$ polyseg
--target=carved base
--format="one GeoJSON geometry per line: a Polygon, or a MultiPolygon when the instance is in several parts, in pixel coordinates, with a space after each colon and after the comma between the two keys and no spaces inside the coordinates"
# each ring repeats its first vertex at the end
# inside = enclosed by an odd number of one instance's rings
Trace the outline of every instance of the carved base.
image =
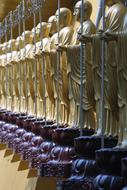
{"type": "Polygon", "coordinates": [[[104,175],[101,175],[97,176],[94,180],[94,190],[121,190],[125,185],[126,184],[123,178],[121,177],[104,175]]]}
{"type": "Polygon", "coordinates": [[[74,161],[72,167],[72,173],[70,178],[66,180],[61,183],[61,186],[63,190],[69,190],[73,189],[75,190],[79,189],[83,190],[87,189],[89,190],[93,189],[93,182],[94,176],[95,178],[98,174],[97,165],[96,167],[96,162],[93,160],[78,159],[74,161]]]}
{"type": "Polygon", "coordinates": [[[74,152],[74,147],[66,146],[56,146],[51,150],[50,155],[50,157],[48,162],[47,163],[43,163],[41,167],[41,176],[47,176],[52,177],[50,176],[54,177],[53,176],[55,177],[66,178],[70,176],[71,169],[72,163],[73,160],[76,159],[75,150],[74,152]]]}
{"type": "MultiPolygon", "coordinates": [[[[74,144],[76,152],[79,156],[82,156],[89,159],[95,159],[95,151],[101,148],[101,137],[99,136],[91,136],[85,137],[87,136],[81,136],[83,137],[79,137],[75,139],[74,144]]],[[[105,137],[104,142],[105,140],[105,147],[107,148],[111,148],[115,146],[116,146],[117,142],[117,139],[115,138],[109,137],[105,137]]]]}
{"type": "MultiPolygon", "coordinates": [[[[123,158],[121,162],[122,166],[122,175],[126,180],[127,178],[127,158],[123,158]]],[[[127,156],[126,155],[126,157],[127,157],[127,156]]]]}
{"type": "MultiPolygon", "coordinates": [[[[79,128],[74,128],[66,127],[64,128],[60,128],[55,130],[52,136],[52,138],[54,142],[60,145],[67,146],[73,146],[74,144],[74,140],[77,136],[78,138],[80,134],[80,132],[79,128]]],[[[95,132],[94,131],[93,129],[89,129],[85,128],[83,131],[83,134],[86,135],[90,136],[91,135],[95,132]]]]}
{"type": "Polygon", "coordinates": [[[95,190],[93,186],[93,178],[87,178],[87,177],[83,179],[72,180],[68,180],[61,182],[60,186],[62,190],[95,190]]]}
{"type": "Polygon", "coordinates": [[[97,151],[96,152],[96,161],[98,166],[100,170],[100,173],[103,174],[113,175],[117,176],[121,176],[121,160],[123,157],[127,157],[127,150],[117,149],[101,149],[97,151]]]}
{"type": "Polygon", "coordinates": [[[69,177],[71,173],[71,169],[72,165],[71,163],[53,163],[51,164],[42,164],[41,168],[39,175],[42,177],[54,177],[63,178],[67,178],[69,177]]]}

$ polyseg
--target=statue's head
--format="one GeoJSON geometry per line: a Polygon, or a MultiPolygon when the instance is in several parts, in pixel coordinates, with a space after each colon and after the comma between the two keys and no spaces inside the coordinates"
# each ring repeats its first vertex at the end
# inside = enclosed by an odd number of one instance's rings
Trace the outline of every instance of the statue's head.
{"type": "Polygon", "coordinates": [[[0,55],[4,54],[3,53],[3,45],[5,44],[0,44],[0,55]]]}
{"type": "Polygon", "coordinates": [[[47,22],[42,22],[40,25],[40,22],[37,26],[36,33],[40,38],[40,32],[42,32],[42,36],[43,38],[48,37],[49,33],[48,25],[47,22]]]}
{"type": "Polygon", "coordinates": [[[57,24],[60,24],[60,28],[70,25],[72,20],[72,13],[70,9],[66,8],[60,8],[60,20],[59,17],[59,10],[57,10],[55,15],[56,17],[57,24]]]}
{"type": "Polygon", "coordinates": [[[49,17],[48,22],[48,27],[50,35],[54,34],[57,30],[57,26],[56,17],[54,14],[53,16],[49,17]]]}
{"type": "Polygon", "coordinates": [[[124,2],[124,0],[105,0],[106,5],[109,7],[116,3],[120,2],[124,2]]]}
{"type": "Polygon", "coordinates": [[[8,42],[4,42],[3,45],[2,49],[2,53],[5,54],[9,51],[8,46],[8,42]]]}
{"type": "Polygon", "coordinates": [[[16,41],[15,39],[10,39],[12,40],[9,40],[8,44],[8,48],[10,52],[12,51],[16,51],[17,50],[16,41]]]}
{"type": "Polygon", "coordinates": [[[36,35],[36,41],[37,43],[40,39],[40,33],[38,31],[37,26],[33,28],[31,29],[33,30],[31,30],[33,34],[33,40],[35,35],[36,35]]]}
{"type": "MultiPolygon", "coordinates": [[[[84,21],[90,19],[92,12],[92,5],[89,1],[85,0],[83,0],[83,13],[84,21]]],[[[73,16],[74,15],[77,19],[79,22],[81,18],[82,5],[82,1],[81,0],[79,1],[75,4],[73,16]]]]}
{"type": "Polygon", "coordinates": [[[32,44],[33,42],[33,40],[34,36],[32,31],[26,31],[22,33],[22,40],[24,41],[25,39],[25,44],[32,44]]]}
{"type": "Polygon", "coordinates": [[[23,45],[23,40],[22,36],[18,36],[16,39],[16,43],[17,49],[18,50],[22,49],[24,44],[23,45]]]}

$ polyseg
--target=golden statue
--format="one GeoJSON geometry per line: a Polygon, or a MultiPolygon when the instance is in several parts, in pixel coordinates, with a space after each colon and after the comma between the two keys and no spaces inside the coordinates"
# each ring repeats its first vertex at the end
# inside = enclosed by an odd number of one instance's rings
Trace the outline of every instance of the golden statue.
{"type": "Polygon", "coordinates": [[[22,68],[20,60],[21,60],[21,50],[23,47],[23,43],[22,38],[20,35],[18,38],[17,36],[16,43],[17,51],[17,55],[15,60],[13,60],[14,66],[14,86],[15,96],[17,108],[17,109],[20,113],[22,110],[21,105],[22,89],[22,85],[21,81],[22,83],[21,76],[21,68],[22,68]]]}
{"type": "MultiPolygon", "coordinates": [[[[72,18],[72,14],[70,10],[67,8],[61,8],[60,11],[60,27],[61,29],[59,33],[59,45],[58,42],[58,36],[57,39],[56,44],[58,44],[58,50],[56,45],[55,57],[59,56],[60,56],[59,63],[59,73],[57,76],[57,62],[55,63],[54,64],[54,75],[55,93],[54,95],[56,104],[57,106],[57,101],[59,101],[59,108],[60,115],[59,113],[60,121],[63,123],[68,123],[69,119],[70,107],[69,92],[68,73],[68,69],[66,57],[66,52],[62,52],[59,47],[64,46],[70,45],[74,31],[72,26],[71,25],[72,18]],[[56,55],[57,53],[57,56],[56,55]]],[[[58,20],[58,9],[56,12],[56,17],[58,20]]],[[[51,54],[54,54],[53,50],[53,48],[50,55],[52,56],[51,54]]],[[[57,59],[53,59],[55,60],[57,59]]],[[[57,60],[58,62],[58,58],[57,60]]],[[[56,112],[57,114],[57,111],[56,112]]]]}
{"type": "Polygon", "coordinates": [[[49,104],[48,109],[49,107],[49,112],[50,118],[54,120],[55,118],[55,104],[54,91],[53,84],[54,86],[53,82],[52,71],[53,70],[51,65],[50,56],[50,55],[45,53],[45,52],[49,52],[50,50],[50,43],[52,43],[52,38],[55,34],[57,30],[56,21],[56,17],[54,16],[56,15],[52,16],[48,19],[48,25],[49,35],[48,42],[47,46],[43,47],[43,50],[42,50],[44,58],[45,58],[45,61],[46,65],[45,63],[46,73],[46,89],[48,94],[49,100],[49,104]]]}
{"type": "Polygon", "coordinates": [[[29,67],[31,63],[31,57],[33,58],[33,40],[33,33],[30,31],[25,31],[22,35],[22,39],[25,43],[25,48],[24,46],[21,50],[21,56],[20,60],[21,68],[21,79],[22,93],[21,91],[22,97],[22,103],[21,101],[22,112],[29,112],[29,114],[34,114],[34,98],[35,100],[33,89],[33,80],[31,80],[32,74],[29,68],[29,67]]]}
{"type": "MultiPolygon", "coordinates": [[[[119,119],[118,114],[119,110],[118,109],[118,93],[117,88],[118,90],[117,75],[117,62],[115,50],[116,44],[116,42],[108,41],[107,44],[105,42],[105,64],[104,85],[104,90],[105,110],[105,117],[104,115],[105,121],[105,135],[109,135],[116,136],[118,135],[118,123],[119,119]]],[[[100,35],[101,36],[95,35],[93,38],[93,72],[94,82],[95,96],[96,104],[97,122],[98,129],[96,134],[100,135],[102,131],[101,121],[102,119],[100,115],[101,111],[101,82],[102,78],[101,71],[101,47],[100,36],[103,37],[102,25],[100,21],[100,25],[98,31],[100,30],[101,31],[100,35]]],[[[121,0],[106,0],[106,4],[108,7],[106,14],[105,21],[105,33],[114,32],[120,31],[122,28],[124,15],[126,10],[121,0]]]]}
{"type": "MultiPolygon", "coordinates": [[[[127,119],[126,115],[127,113],[127,106],[126,89],[127,80],[126,67],[126,55],[127,57],[126,51],[127,45],[126,41],[127,37],[127,12],[124,17],[124,23],[122,18],[122,21],[123,27],[122,31],[118,31],[113,32],[111,31],[107,33],[106,32],[106,36],[110,42],[111,40],[112,44],[115,40],[117,49],[116,50],[116,56],[117,72],[118,90],[118,97],[119,115],[119,143],[118,145],[122,148],[126,148],[127,146],[127,127],[126,129],[127,119]]],[[[123,10],[124,12],[124,9],[123,10]]]]}
{"type": "MultiPolygon", "coordinates": [[[[79,127],[79,120],[80,100],[80,50],[80,45],[78,40],[75,35],[76,40],[75,41],[75,45],[73,41],[72,45],[68,46],[67,45],[67,50],[68,66],[70,74],[70,98],[71,106],[70,110],[72,110],[71,113],[73,112],[73,120],[74,120],[72,125],[78,125],[79,127]],[[75,113],[72,111],[75,110],[75,113]]],[[[85,57],[83,69],[84,81],[83,80],[84,86],[83,91],[83,111],[84,109],[83,118],[84,126],[87,127],[91,127],[95,128],[95,118],[94,109],[95,105],[94,94],[93,81],[91,76],[92,70],[92,56],[91,47],[90,43],[87,43],[85,47],[85,57]]],[[[85,0],[83,4],[84,14],[83,31],[83,35],[89,34],[94,34],[96,31],[95,25],[93,23],[90,19],[92,11],[92,6],[90,2],[86,1],[85,0]]],[[[81,8],[82,2],[78,1],[75,6],[74,15],[76,15],[77,20],[79,23],[80,19],[81,13],[81,8]]],[[[81,33],[80,28],[79,26],[78,32],[81,33]]]]}
{"type": "Polygon", "coordinates": [[[5,87],[6,81],[6,77],[5,66],[6,60],[5,60],[6,58],[5,47],[7,44],[5,43],[3,44],[1,44],[0,47],[0,77],[1,75],[0,80],[0,85],[1,83],[0,88],[0,103],[2,108],[6,108],[6,85],[5,87]]]}
{"type": "Polygon", "coordinates": [[[16,65],[17,67],[16,63],[18,62],[18,57],[17,44],[16,46],[17,41],[14,39],[13,39],[8,42],[9,44],[9,48],[11,52],[11,56],[8,64],[9,66],[10,83],[9,87],[12,101],[12,106],[11,106],[12,111],[18,111],[19,109],[19,94],[17,90],[16,84],[15,75],[17,75],[17,70],[16,65]]]}
{"type": "Polygon", "coordinates": [[[37,90],[38,94],[38,108],[39,116],[46,116],[47,118],[51,118],[50,111],[49,98],[46,90],[45,77],[46,74],[44,73],[46,72],[45,69],[47,63],[45,58],[43,54],[42,56],[42,51],[46,51],[49,50],[49,30],[46,22],[42,22],[40,25],[40,22],[37,26],[36,36],[38,34],[40,36],[42,34],[41,38],[40,38],[36,44],[36,49],[35,56],[36,54],[37,71],[37,76],[38,86],[37,90]],[[41,39],[42,37],[42,40],[39,40],[41,39]]]}
{"type": "Polygon", "coordinates": [[[4,67],[4,71],[5,75],[3,79],[4,84],[3,89],[4,90],[5,90],[6,97],[7,99],[6,98],[7,102],[6,101],[7,105],[8,110],[11,110],[9,111],[13,110],[13,87],[12,83],[13,85],[12,81],[13,83],[12,68],[11,61],[12,57],[11,48],[11,39],[10,41],[4,44],[3,50],[5,53],[4,59],[3,61],[4,67]]]}

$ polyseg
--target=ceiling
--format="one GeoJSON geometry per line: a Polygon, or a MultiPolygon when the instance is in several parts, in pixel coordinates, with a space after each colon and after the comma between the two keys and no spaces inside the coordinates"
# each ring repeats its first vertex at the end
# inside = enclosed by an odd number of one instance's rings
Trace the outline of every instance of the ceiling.
{"type": "Polygon", "coordinates": [[[8,13],[9,12],[12,10],[14,10],[18,4],[19,4],[20,0],[0,0],[0,21],[3,20],[3,19],[8,13]]]}
{"type": "MultiPolygon", "coordinates": [[[[16,6],[22,1],[20,0],[0,0],[0,20],[1,22],[4,18],[10,11],[15,10],[16,6]]],[[[42,8],[42,21],[47,21],[48,18],[56,12],[57,8],[58,0],[45,0],[44,6],[42,8]]],[[[72,10],[73,10],[74,4],[79,0],[60,0],[61,6],[61,7],[65,7],[63,6],[70,8],[72,10]]],[[[26,21],[26,30],[31,30],[33,27],[33,18],[30,18],[30,19],[26,21]]],[[[92,3],[94,10],[97,10],[98,2],[98,0],[88,0],[92,3]]],[[[14,31],[14,36],[13,36],[14,38],[18,36],[18,28],[15,28],[14,31]]],[[[93,11],[92,18],[93,22],[95,20],[96,16],[96,11],[93,11]]],[[[24,0],[27,1],[29,0],[24,0]]],[[[8,38],[10,38],[9,36],[8,38]]]]}
{"type": "MultiPolygon", "coordinates": [[[[2,21],[7,14],[11,11],[15,10],[15,9],[17,6],[21,1],[22,0],[0,0],[0,21],[2,21]]],[[[48,18],[56,12],[57,8],[58,0],[45,0],[45,3],[43,7],[42,8],[42,21],[47,21],[48,18]]],[[[73,7],[74,3],[78,0],[62,0],[60,1],[61,3],[61,7],[67,7],[71,9],[73,9],[73,7]]],[[[26,30],[29,30],[33,28],[33,20],[31,17],[30,19],[26,21],[26,30]]],[[[14,31],[14,37],[18,36],[18,28],[15,28],[14,31]]],[[[25,0],[27,1],[29,0],[25,0]]],[[[10,38],[9,36],[8,38],[10,38]]]]}
{"type": "MultiPolygon", "coordinates": [[[[18,4],[19,4],[21,0],[0,0],[0,21],[3,20],[4,17],[11,11],[15,9],[18,4]]],[[[46,0],[45,3],[44,9],[44,13],[47,19],[47,16],[51,15],[52,11],[53,13],[55,8],[56,10],[57,6],[57,0],[46,0]]],[[[72,6],[76,0],[61,0],[61,6],[63,6],[72,7],[72,6]]]]}

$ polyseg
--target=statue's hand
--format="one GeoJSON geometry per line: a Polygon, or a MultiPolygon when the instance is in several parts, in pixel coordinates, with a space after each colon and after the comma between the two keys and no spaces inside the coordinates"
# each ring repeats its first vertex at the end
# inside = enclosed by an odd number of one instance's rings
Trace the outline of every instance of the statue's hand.
{"type": "Polygon", "coordinates": [[[102,40],[106,39],[105,38],[104,30],[99,30],[97,34],[98,37],[102,40]]]}
{"type": "Polygon", "coordinates": [[[35,53],[35,58],[38,58],[39,56],[39,54],[37,53],[35,53]]]}
{"type": "Polygon", "coordinates": [[[117,40],[117,35],[115,33],[108,31],[104,32],[103,30],[99,30],[98,35],[101,40],[104,40],[108,42],[108,41],[112,41],[117,40]]]}
{"type": "Polygon", "coordinates": [[[92,34],[91,36],[89,35],[81,35],[79,36],[78,34],[78,40],[81,42],[88,43],[92,41],[92,34]]]}
{"type": "Polygon", "coordinates": [[[49,56],[50,54],[50,52],[42,50],[42,55],[49,56]]]}
{"type": "Polygon", "coordinates": [[[117,40],[117,34],[116,34],[112,32],[106,31],[108,32],[103,33],[105,34],[105,39],[108,41],[113,41],[117,40]]]}
{"type": "Polygon", "coordinates": [[[56,49],[58,52],[67,51],[67,47],[60,44],[61,45],[58,45],[56,49]]]}

